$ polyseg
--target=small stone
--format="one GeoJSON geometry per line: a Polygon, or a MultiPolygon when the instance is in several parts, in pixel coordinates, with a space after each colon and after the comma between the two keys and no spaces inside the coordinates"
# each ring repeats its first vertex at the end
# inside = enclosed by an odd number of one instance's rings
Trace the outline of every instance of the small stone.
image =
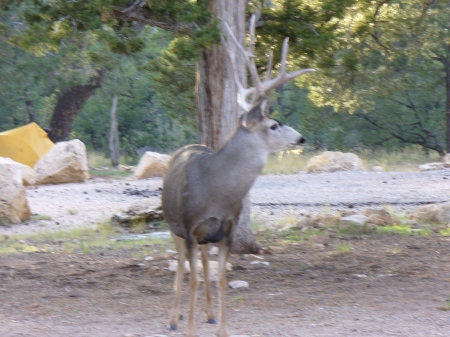
{"type": "Polygon", "coordinates": [[[147,256],[143,259],[146,261],[153,261],[154,259],[155,258],[151,256],[147,256]]]}
{"type": "Polygon", "coordinates": [[[266,266],[270,266],[270,263],[266,261],[253,261],[249,264],[253,265],[257,265],[261,264],[266,266]]]}
{"type": "Polygon", "coordinates": [[[230,281],[228,284],[230,288],[234,289],[249,288],[249,283],[245,281],[239,280],[234,280],[236,281],[230,281]]]}
{"type": "Polygon", "coordinates": [[[341,220],[341,225],[351,225],[362,226],[366,224],[368,222],[369,218],[366,216],[358,214],[354,214],[356,215],[352,215],[344,217],[341,220]]]}
{"type": "Polygon", "coordinates": [[[369,277],[365,274],[354,274],[355,277],[360,278],[366,278],[369,277]]]}

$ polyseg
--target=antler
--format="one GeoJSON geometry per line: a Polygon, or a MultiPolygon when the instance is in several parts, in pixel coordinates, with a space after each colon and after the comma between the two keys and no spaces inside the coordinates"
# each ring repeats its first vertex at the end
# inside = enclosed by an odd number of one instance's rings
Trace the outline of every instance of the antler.
{"type": "Polygon", "coordinates": [[[235,79],[236,84],[238,88],[238,102],[244,111],[249,111],[252,107],[252,102],[258,101],[267,92],[277,87],[294,79],[302,74],[315,71],[315,69],[308,68],[295,71],[290,73],[286,71],[286,63],[288,52],[288,42],[289,38],[285,38],[283,45],[282,52],[280,71],[277,77],[273,78],[270,77],[272,69],[273,54],[270,52],[265,81],[261,82],[256,68],[254,52],[255,40],[255,17],[253,14],[250,21],[250,44],[247,50],[243,48],[236,38],[229,25],[224,21],[224,25],[228,32],[229,36],[234,42],[243,55],[255,86],[250,88],[245,88],[239,79],[239,75],[235,63],[235,57],[232,53],[229,48],[225,48],[230,56],[231,66],[235,79]],[[254,99],[250,103],[249,99],[252,94],[254,99]]]}

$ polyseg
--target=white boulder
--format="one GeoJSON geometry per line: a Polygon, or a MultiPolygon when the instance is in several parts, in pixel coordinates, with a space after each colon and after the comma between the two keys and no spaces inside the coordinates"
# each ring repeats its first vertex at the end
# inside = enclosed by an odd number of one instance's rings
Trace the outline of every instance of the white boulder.
{"type": "Polygon", "coordinates": [[[446,168],[446,164],[441,162],[432,162],[434,163],[430,163],[419,165],[419,170],[423,172],[437,170],[442,170],[446,168]]]}
{"type": "Polygon", "coordinates": [[[80,182],[88,181],[89,177],[86,150],[84,143],[77,139],[69,141],[56,143],[54,147],[43,156],[36,164],[34,168],[37,174],[37,184],[54,184],[80,182]]]}
{"type": "Polygon", "coordinates": [[[450,167],[450,153],[448,153],[443,157],[443,161],[446,166],[446,167],[450,167]]]}
{"type": "Polygon", "coordinates": [[[31,214],[26,196],[26,190],[22,183],[22,176],[21,169],[18,165],[10,164],[2,164],[0,167],[0,224],[4,224],[19,223],[29,219],[31,214]]]}
{"type": "Polygon", "coordinates": [[[163,177],[167,171],[169,163],[171,156],[154,152],[147,151],[141,158],[139,163],[134,173],[133,177],[136,179],[144,179],[154,177],[163,177]]]}
{"type": "Polygon", "coordinates": [[[310,173],[324,172],[347,171],[351,171],[364,170],[363,165],[361,159],[356,155],[352,153],[345,153],[339,152],[327,151],[320,155],[315,156],[310,159],[307,164],[306,171],[310,173]]]}
{"type": "Polygon", "coordinates": [[[359,214],[353,214],[355,215],[345,216],[347,217],[342,217],[340,221],[341,226],[364,226],[369,220],[370,219],[366,216],[359,214]]]}
{"type": "Polygon", "coordinates": [[[9,158],[0,157],[0,165],[6,164],[9,165],[14,165],[20,168],[22,179],[23,185],[26,186],[33,185],[35,184],[37,179],[37,175],[36,173],[30,166],[19,163],[9,158]]]}

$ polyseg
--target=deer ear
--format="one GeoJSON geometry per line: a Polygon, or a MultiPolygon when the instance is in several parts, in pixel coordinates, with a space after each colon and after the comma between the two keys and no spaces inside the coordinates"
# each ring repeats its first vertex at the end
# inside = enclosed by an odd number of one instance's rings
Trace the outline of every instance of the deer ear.
{"type": "Polygon", "coordinates": [[[253,106],[251,110],[247,113],[242,116],[242,125],[251,131],[260,124],[263,120],[265,116],[265,114],[261,104],[256,104],[258,105],[253,106]]]}

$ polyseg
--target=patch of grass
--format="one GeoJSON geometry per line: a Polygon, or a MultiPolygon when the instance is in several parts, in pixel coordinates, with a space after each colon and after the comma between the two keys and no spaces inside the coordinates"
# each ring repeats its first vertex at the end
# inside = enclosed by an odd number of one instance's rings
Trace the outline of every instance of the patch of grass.
{"type": "Polygon", "coordinates": [[[264,227],[265,229],[264,223],[260,221],[252,221],[251,223],[251,227],[253,231],[254,232],[258,232],[258,231],[263,229],[264,227]]]}
{"type": "Polygon", "coordinates": [[[411,230],[411,225],[395,224],[394,224],[390,226],[379,226],[378,229],[378,233],[385,234],[392,234],[405,235],[409,235],[412,233],[411,230]]]}
{"type": "Polygon", "coordinates": [[[142,233],[146,232],[148,226],[145,220],[140,219],[132,222],[130,232],[135,234],[142,233]]]}
{"type": "Polygon", "coordinates": [[[276,244],[278,240],[278,234],[273,229],[269,228],[265,228],[263,229],[258,231],[256,237],[257,235],[257,240],[260,241],[264,242],[264,244],[271,245],[276,245],[276,244]]]}
{"type": "Polygon", "coordinates": [[[134,173],[131,171],[124,171],[114,168],[110,167],[105,169],[91,168],[89,171],[91,177],[99,177],[115,179],[122,179],[130,176],[134,173]]]}
{"type": "Polygon", "coordinates": [[[71,215],[76,215],[78,212],[78,210],[70,209],[68,209],[67,212],[71,215]]]}
{"type": "MultiPolygon", "coordinates": [[[[111,167],[112,165],[110,157],[108,156],[104,153],[96,151],[88,151],[87,155],[87,159],[89,167],[111,167]]],[[[137,163],[136,158],[126,155],[121,155],[119,162],[124,165],[134,165],[137,163]]]]}
{"type": "Polygon", "coordinates": [[[284,231],[281,232],[280,235],[283,240],[289,243],[293,243],[306,242],[312,235],[316,235],[320,236],[324,235],[324,232],[320,229],[312,228],[305,231],[302,231],[296,228],[291,228],[291,229],[284,231]]]}
{"type": "Polygon", "coordinates": [[[450,236],[450,227],[445,228],[447,229],[442,229],[438,232],[443,236],[450,236]]]}
{"type": "MultiPolygon", "coordinates": [[[[4,255],[23,252],[56,252],[79,253],[90,254],[99,252],[106,249],[111,250],[119,250],[123,249],[134,250],[139,250],[143,247],[172,247],[171,240],[165,241],[158,239],[153,239],[145,238],[137,240],[121,240],[120,238],[123,234],[123,230],[108,223],[103,223],[94,228],[85,228],[69,230],[49,231],[28,235],[13,235],[0,237],[0,255],[4,255]]],[[[147,250],[141,254],[148,254],[147,250]]]]}
{"type": "Polygon", "coordinates": [[[285,217],[279,221],[278,220],[278,224],[280,227],[289,226],[287,225],[295,226],[299,221],[297,217],[292,214],[290,214],[286,217],[285,217]]]}
{"type": "Polygon", "coordinates": [[[241,295],[237,295],[231,298],[232,301],[241,302],[245,302],[245,297],[241,295]]]}
{"type": "MultiPolygon", "coordinates": [[[[125,171],[112,167],[111,159],[101,152],[90,151],[87,153],[87,157],[90,175],[94,177],[102,177],[114,179],[122,179],[132,175],[133,171],[125,171]]],[[[127,165],[133,165],[136,163],[135,159],[128,156],[121,156],[120,163],[127,165]]]]}
{"type": "Polygon", "coordinates": [[[6,217],[0,217],[0,226],[7,227],[11,227],[12,225],[12,224],[8,218],[6,217]]]}
{"type": "Polygon", "coordinates": [[[267,163],[263,170],[263,174],[291,174],[296,173],[300,171],[305,170],[307,162],[314,154],[305,154],[300,150],[293,150],[289,151],[284,151],[277,153],[271,154],[268,159],[267,163]]]}
{"type": "Polygon", "coordinates": [[[304,264],[299,264],[299,269],[302,271],[308,271],[310,268],[308,265],[304,264]]]}
{"type": "Polygon", "coordinates": [[[399,171],[403,172],[414,171],[418,171],[418,166],[426,163],[440,161],[439,154],[433,151],[428,155],[420,148],[412,146],[401,151],[389,152],[384,150],[370,151],[368,150],[357,153],[363,161],[368,169],[374,166],[381,166],[386,171],[399,171]]]}
{"type": "MultiPolygon", "coordinates": [[[[413,146],[403,150],[390,152],[383,150],[364,150],[355,152],[362,160],[366,169],[369,170],[375,166],[380,166],[386,171],[397,171],[401,172],[418,171],[418,166],[426,163],[440,161],[439,155],[434,151],[427,155],[419,148],[413,146]]],[[[321,154],[325,151],[310,152],[299,150],[294,150],[290,151],[285,151],[270,155],[262,174],[293,174],[301,171],[305,171],[307,163],[311,157],[321,154]]],[[[345,150],[341,152],[352,152],[345,150]]]]}
{"type": "Polygon", "coordinates": [[[353,246],[349,244],[339,244],[336,249],[337,253],[342,254],[347,254],[352,252],[353,248],[353,246]]]}
{"type": "Polygon", "coordinates": [[[51,216],[47,215],[33,214],[31,216],[31,220],[34,221],[40,221],[44,220],[47,221],[52,219],[51,216]]]}

